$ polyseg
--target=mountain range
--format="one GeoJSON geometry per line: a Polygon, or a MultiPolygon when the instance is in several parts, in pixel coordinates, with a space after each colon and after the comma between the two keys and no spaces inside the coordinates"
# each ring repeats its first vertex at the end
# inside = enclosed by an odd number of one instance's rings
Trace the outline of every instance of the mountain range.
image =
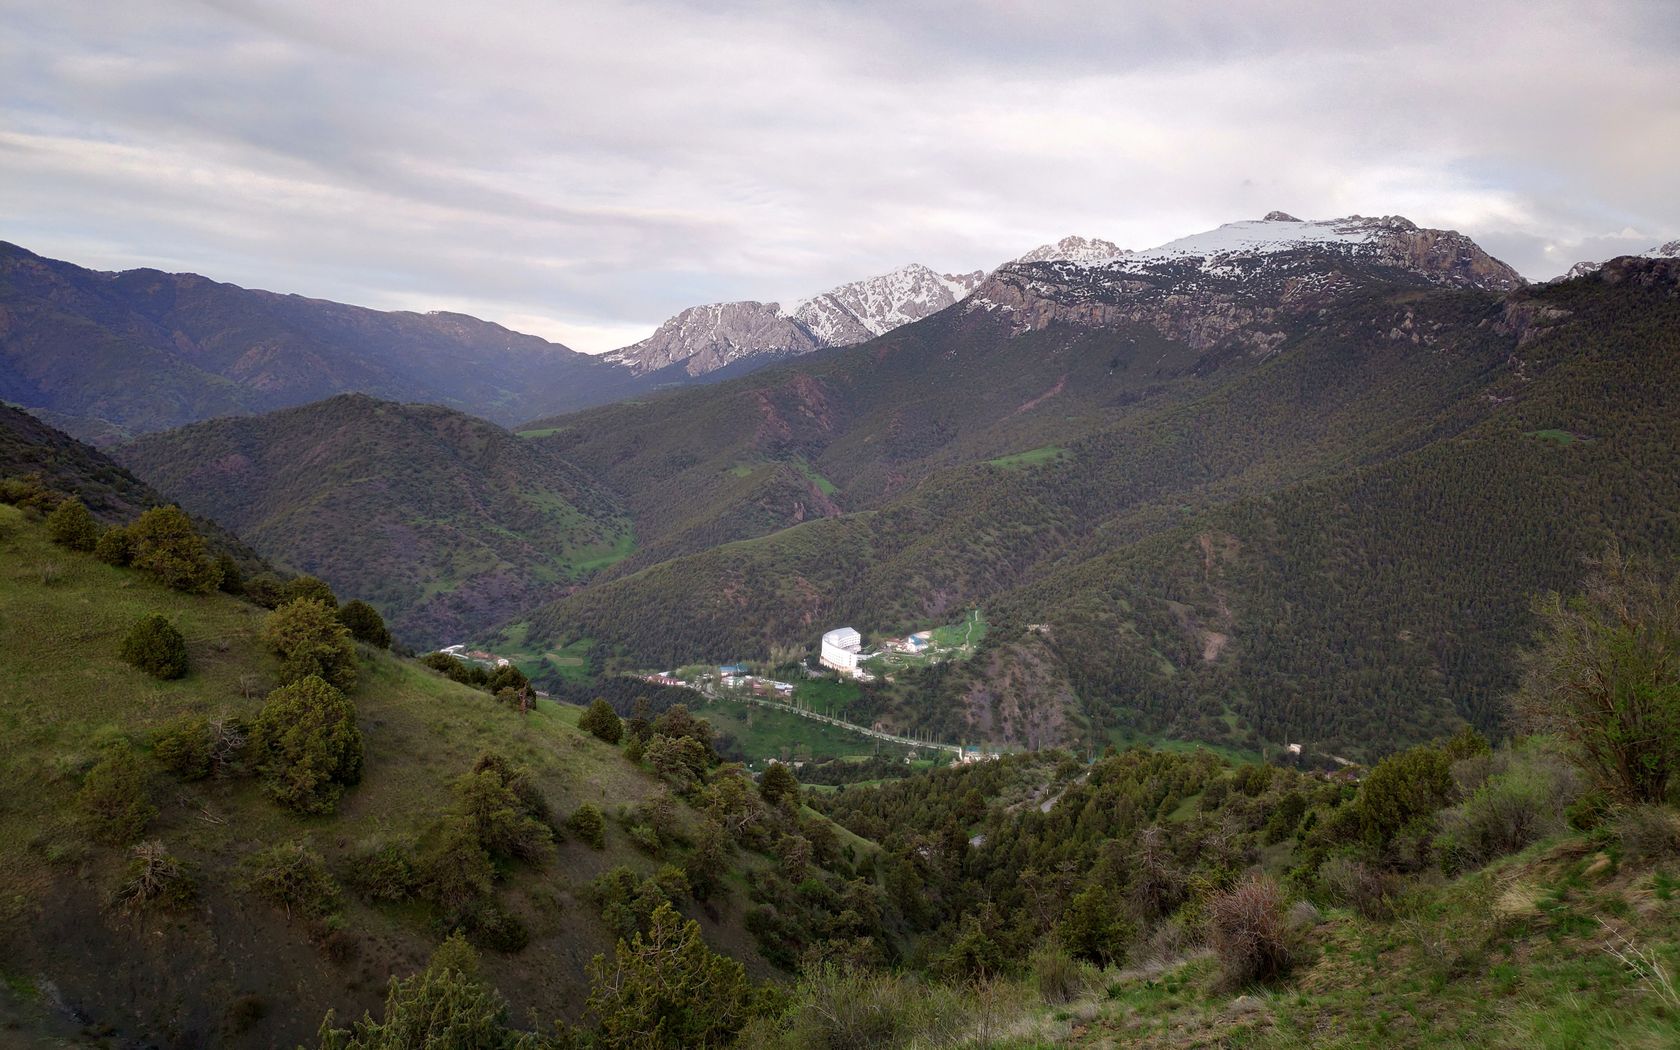
{"type": "MultiPolygon", "coordinates": [[[[836,622],[882,633],[934,626],[982,606],[995,625],[975,660],[877,690],[879,718],[893,726],[1032,746],[1174,736],[1257,748],[1309,736],[1342,754],[1369,755],[1469,722],[1493,729],[1527,626],[1527,595],[1574,580],[1581,558],[1613,535],[1635,548],[1668,549],[1673,451],[1666,403],[1675,381],[1673,260],[1625,257],[1566,282],[1532,286],[1465,236],[1390,217],[1303,221],[1277,211],[1142,251],[1071,237],[984,274],[951,279],[917,268],[817,297],[831,310],[826,340],[882,329],[858,344],[738,355],[693,383],[522,423],[516,435],[447,410],[360,396],[142,437],[116,455],[166,496],[242,532],[267,556],[375,601],[412,645],[473,638],[528,653],[533,672],[554,673],[544,654],[587,647],[621,670],[795,652],[836,622]],[[1597,509],[1608,499],[1624,511],[1613,528],[1597,509]]],[[[688,359],[676,353],[637,382],[685,374],[688,359]]],[[[775,310],[771,330],[812,333],[815,325],[775,310]]]]}

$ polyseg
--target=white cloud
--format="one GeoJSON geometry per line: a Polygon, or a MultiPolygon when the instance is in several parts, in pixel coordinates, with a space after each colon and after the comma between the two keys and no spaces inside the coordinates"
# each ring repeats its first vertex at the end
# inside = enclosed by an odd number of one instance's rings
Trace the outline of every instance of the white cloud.
{"type": "Polygon", "coordinates": [[[0,237],[94,266],[167,265],[242,283],[375,305],[462,309],[592,348],[639,337],[683,305],[728,298],[786,300],[912,260],[963,271],[989,265],[1072,231],[1139,247],[1278,207],[1307,216],[1396,213],[1469,233],[1532,277],[1552,276],[1573,261],[1680,235],[1672,173],[1680,168],[1680,8],[1659,2],[1362,5],[1343,2],[1135,5],[1090,2],[882,4],[519,2],[492,5],[161,0],[144,6],[0,3],[0,237]]]}

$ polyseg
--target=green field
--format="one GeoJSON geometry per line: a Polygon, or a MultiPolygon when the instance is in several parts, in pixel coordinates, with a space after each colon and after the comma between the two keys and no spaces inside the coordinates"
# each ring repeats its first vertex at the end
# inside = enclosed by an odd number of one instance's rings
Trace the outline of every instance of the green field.
{"type": "Polygon", "coordinates": [[[834,717],[844,718],[847,707],[861,696],[861,689],[855,682],[826,678],[804,680],[796,685],[794,696],[800,704],[816,712],[834,717]]]}
{"type": "Polygon", "coordinates": [[[1568,446],[1584,439],[1572,432],[1560,429],[1544,429],[1525,432],[1524,436],[1537,438],[1555,443],[1562,446],[1568,446]]]}
{"type": "Polygon", "coordinates": [[[707,702],[697,713],[720,732],[730,734],[751,762],[761,762],[769,758],[791,761],[868,757],[876,753],[903,756],[908,749],[797,715],[756,704],[727,700],[707,702]]]}
{"type": "Polygon", "coordinates": [[[989,630],[981,609],[974,609],[960,622],[934,628],[929,633],[932,647],[922,653],[886,652],[866,662],[863,667],[875,675],[889,675],[902,670],[925,667],[937,662],[967,659],[989,630]]]}
{"type": "Polygon", "coordinates": [[[1066,451],[1062,446],[1048,445],[1037,448],[988,460],[988,465],[1008,469],[1018,469],[1039,466],[1057,459],[1066,451]]]}
{"type": "Polygon", "coordinates": [[[521,438],[530,439],[537,439],[549,437],[558,432],[562,428],[556,427],[545,428],[516,431],[515,435],[521,438]]]}

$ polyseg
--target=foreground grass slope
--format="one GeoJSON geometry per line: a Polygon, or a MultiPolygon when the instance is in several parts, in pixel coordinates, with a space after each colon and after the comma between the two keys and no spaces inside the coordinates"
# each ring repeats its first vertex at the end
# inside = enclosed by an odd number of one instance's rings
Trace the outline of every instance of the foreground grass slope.
{"type": "MultiPolygon", "coordinates": [[[[43,1031],[73,1015],[96,1030],[187,1045],[291,1045],[312,1035],[325,1008],[353,1017],[381,1002],[387,978],[419,967],[439,939],[424,909],[413,903],[371,906],[346,892],[340,916],[324,923],[289,915],[246,889],[249,855],[280,842],[301,841],[321,854],[337,879],[351,882],[356,856],[371,842],[421,833],[451,805],[453,784],[485,750],[525,766],[559,819],[588,801],[608,813],[605,850],[595,851],[567,834],[548,864],[506,867],[497,895],[530,931],[530,945],[515,955],[486,953],[485,968],[523,1015],[527,1007],[564,1015],[582,1008],[587,960],[614,943],[583,891],[592,878],[620,863],[647,874],[657,862],[631,845],[612,813],[665,794],[664,787],[546,704],[525,715],[404,659],[363,647],[353,700],[365,745],[365,773],[331,817],[302,817],[276,807],[250,778],[179,783],[149,759],[148,793],[158,812],[145,831],[183,861],[198,887],[197,903],[177,913],[128,915],[109,906],[129,851],[93,841],[79,821],[74,799],[85,774],[108,744],[127,739],[146,752],[156,730],[181,714],[253,716],[275,682],[276,662],[257,639],[265,610],[227,596],[184,596],[143,576],[49,544],[40,523],[12,506],[0,506],[0,757],[0,925],[5,931],[0,1017],[43,1031]],[[120,661],[118,651],[130,624],[146,613],[161,613],[187,638],[191,671],[178,681],[158,681],[120,661]]],[[[727,894],[702,917],[709,941],[757,966],[727,894]]]]}

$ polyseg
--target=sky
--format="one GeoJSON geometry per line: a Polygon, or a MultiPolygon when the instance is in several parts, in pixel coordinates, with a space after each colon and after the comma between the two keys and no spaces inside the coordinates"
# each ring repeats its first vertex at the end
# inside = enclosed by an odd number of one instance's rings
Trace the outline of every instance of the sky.
{"type": "Polygon", "coordinates": [[[150,266],[386,309],[457,309],[595,353],[632,343],[686,305],[740,299],[788,302],[914,261],[951,273],[986,268],[1074,232],[1137,249],[1279,208],[1304,218],[1401,214],[1424,226],[1459,229],[1533,280],[1680,236],[1680,2],[1643,2],[1173,2],[671,2],[144,0],[0,0],[0,239],[96,269],[150,266]]]}

